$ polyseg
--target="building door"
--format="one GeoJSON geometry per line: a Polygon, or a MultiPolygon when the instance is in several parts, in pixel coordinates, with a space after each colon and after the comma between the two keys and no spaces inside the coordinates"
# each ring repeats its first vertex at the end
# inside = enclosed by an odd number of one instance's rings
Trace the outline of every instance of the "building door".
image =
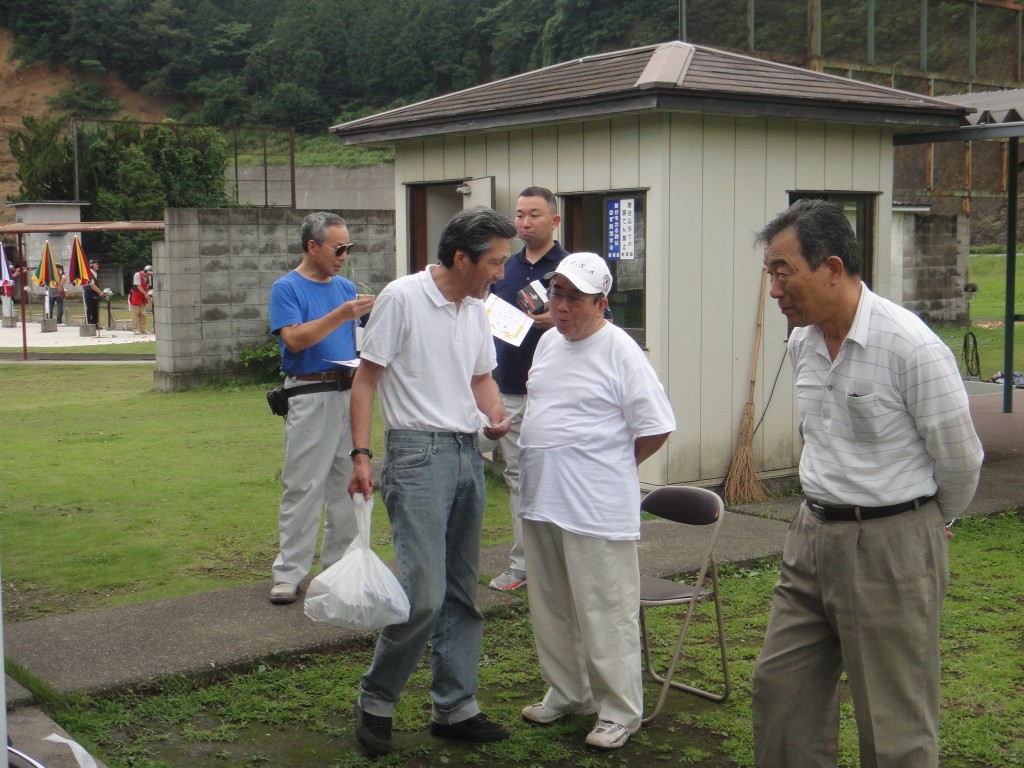
{"type": "Polygon", "coordinates": [[[409,220],[409,245],[408,264],[410,272],[423,271],[427,265],[436,261],[437,246],[444,227],[451,218],[462,209],[478,205],[493,207],[495,183],[493,176],[470,179],[461,179],[407,185],[409,220]]]}

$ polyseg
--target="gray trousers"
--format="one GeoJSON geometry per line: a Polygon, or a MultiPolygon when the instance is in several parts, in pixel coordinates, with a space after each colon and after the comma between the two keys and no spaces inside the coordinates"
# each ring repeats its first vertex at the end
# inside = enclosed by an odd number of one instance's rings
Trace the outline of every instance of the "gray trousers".
{"type": "Polygon", "coordinates": [[[837,762],[841,673],[846,673],[858,728],[861,766],[865,768],[935,768],[938,764],[938,738],[940,686],[939,616],[948,583],[947,540],[936,502],[895,516],[862,522],[823,522],[804,503],[789,528],[764,645],[754,671],[753,714],[755,765],[759,768],[834,768],[837,762]]]}

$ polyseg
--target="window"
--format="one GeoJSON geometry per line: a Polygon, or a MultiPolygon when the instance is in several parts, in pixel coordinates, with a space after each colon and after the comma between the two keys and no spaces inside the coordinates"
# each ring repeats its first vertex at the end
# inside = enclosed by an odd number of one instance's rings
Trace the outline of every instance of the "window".
{"type": "Polygon", "coordinates": [[[562,245],[571,252],[588,251],[599,254],[608,261],[614,282],[609,304],[615,324],[623,328],[643,347],[646,341],[645,320],[646,231],[646,192],[635,190],[560,196],[562,201],[562,245]]]}
{"type": "Polygon", "coordinates": [[[818,199],[827,200],[836,204],[844,211],[855,233],[860,248],[861,264],[861,278],[870,290],[873,286],[875,265],[874,246],[875,210],[877,194],[869,193],[854,193],[846,192],[834,193],[801,191],[790,193],[790,203],[803,199],[818,199]]]}

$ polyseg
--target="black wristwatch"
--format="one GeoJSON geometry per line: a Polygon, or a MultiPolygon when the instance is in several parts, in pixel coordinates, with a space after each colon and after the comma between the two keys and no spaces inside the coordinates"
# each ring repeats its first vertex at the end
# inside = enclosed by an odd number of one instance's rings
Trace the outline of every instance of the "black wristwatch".
{"type": "Polygon", "coordinates": [[[371,449],[367,448],[356,448],[350,451],[350,458],[354,460],[357,455],[364,455],[371,459],[373,458],[373,453],[371,449]]]}

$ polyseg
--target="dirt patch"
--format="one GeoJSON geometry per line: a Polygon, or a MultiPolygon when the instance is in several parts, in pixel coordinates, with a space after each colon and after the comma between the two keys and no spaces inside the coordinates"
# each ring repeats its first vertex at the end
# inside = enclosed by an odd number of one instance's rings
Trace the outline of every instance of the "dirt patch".
{"type": "MultiPolygon", "coordinates": [[[[50,100],[73,85],[74,77],[65,66],[52,67],[41,64],[26,64],[9,58],[12,45],[12,36],[8,30],[0,29],[0,91],[3,95],[4,109],[0,111],[0,134],[4,139],[0,144],[0,198],[4,202],[18,193],[17,164],[10,152],[8,138],[12,132],[22,127],[22,117],[28,115],[40,118],[52,117],[60,112],[51,107],[50,100]]],[[[161,121],[171,100],[141,94],[128,88],[122,79],[113,75],[106,75],[98,81],[104,86],[107,96],[120,104],[123,111],[113,117],[133,115],[144,121],[161,121]]],[[[0,223],[14,223],[14,209],[0,206],[0,223]]]]}

